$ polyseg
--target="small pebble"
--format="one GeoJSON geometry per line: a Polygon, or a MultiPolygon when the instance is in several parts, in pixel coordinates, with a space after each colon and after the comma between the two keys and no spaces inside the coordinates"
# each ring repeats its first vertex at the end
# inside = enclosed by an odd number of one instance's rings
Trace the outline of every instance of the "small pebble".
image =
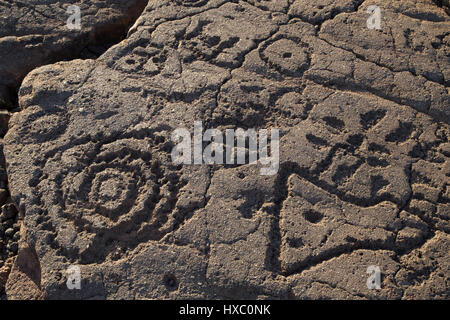
{"type": "Polygon", "coordinates": [[[18,248],[18,243],[16,242],[11,242],[13,243],[8,243],[7,248],[7,250],[15,254],[16,252],[17,254],[18,248]]]}
{"type": "Polygon", "coordinates": [[[2,220],[5,220],[14,218],[17,214],[17,210],[15,207],[12,203],[9,203],[2,206],[2,212],[1,217],[2,215],[2,220]]]}
{"type": "Polygon", "coordinates": [[[12,227],[13,227],[14,222],[13,219],[9,219],[5,221],[2,222],[4,223],[2,223],[4,228],[6,229],[12,227]]]}
{"type": "Polygon", "coordinates": [[[5,231],[5,235],[8,237],[12,237],[14,235],[15,231],[13,228],[9,228],[5,231]]]}

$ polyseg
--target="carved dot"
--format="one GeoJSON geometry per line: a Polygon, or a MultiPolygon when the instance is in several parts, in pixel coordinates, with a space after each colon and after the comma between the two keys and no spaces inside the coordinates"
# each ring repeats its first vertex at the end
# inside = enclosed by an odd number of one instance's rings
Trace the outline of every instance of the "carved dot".
{"type": "Polygon", "coordinates": [[[174,274],[166,274],[163,279],[163,282],[167,289],[171,291],[176,290],[178,287],[178,281],[174,274]]]}
{"type": "Polygon", "coordinates": [[[345,126],[345,122],[335,117],[329,116],[325,116],[327,117],[322,118],[327,125],[338,130],[343,130],[345,126]]]}
{"type": "Polygon", "coordinates": [[[316,136],[312,134],[307,134],[306,137],[308,141],[316,145],[324,146],[328,146],[328,142],[326,140],[316,136]]]}
{"type": "Polygon", "coordinates": [[[287,241],[290,247],[295,248],[299,248],[303,246],[304,246],[304,244],[301,238],[298,238],[294,239],[291,238],[287,239],[287,241]]]}
{"type": "Polygon", "coordinates": [[[206,44],[207,42],[208,46],[212,47],[218,45],[220,41],[220,37],[216,36],[211,36],[206,39],[206,44]]]}
{"type": "Polygon", "coordinates": [[[320,213],[314,210],[309,210],[303,213],[303,214],[306,220],[310,222],[311,223],[315,224],[321,221],[323,217],[324,216],[320,213]]]}
{"type": "Polygon", "coordinates": [[[382,110],[381,109],[377,110],[372,110],[364,114],[360,114],[360,122],[362,126],[365,130],[367,130],[374,126],[381,120],[385,117],[386,113],[386,110],[382,110]]]}

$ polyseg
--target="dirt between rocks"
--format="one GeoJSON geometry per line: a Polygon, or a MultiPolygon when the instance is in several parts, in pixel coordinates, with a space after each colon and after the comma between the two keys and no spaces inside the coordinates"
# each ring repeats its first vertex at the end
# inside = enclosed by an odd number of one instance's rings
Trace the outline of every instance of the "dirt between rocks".
{"type": "Polygon", "coordinates": [[[5,299],[241,299],[449,299],[450,161],[450,22],[448,1],[416,0],[307,0],[226,1],[222,0],[128,1],[8,1],[0,0],[0,114],[4,160],[0,158],[0,295],[5,299]],[[205,129],[280,129],[279,170],[275,175],[260,175],[260,165],[178,165],[171,160],[173,130],[181,127],[192,128],[195,121],[201,121],[205,129]],[[69,30],[66,25],[68,5],[80,5],[81,30],[69,30]],[[67,270],[74,266],[80,271],[81,289],[69,290],[67,270]],[[380,29],[367,26],[375,5],[380,13],[380,29]],[[371,271],[380,271],[380,283],[371,288],[371,271]]]}

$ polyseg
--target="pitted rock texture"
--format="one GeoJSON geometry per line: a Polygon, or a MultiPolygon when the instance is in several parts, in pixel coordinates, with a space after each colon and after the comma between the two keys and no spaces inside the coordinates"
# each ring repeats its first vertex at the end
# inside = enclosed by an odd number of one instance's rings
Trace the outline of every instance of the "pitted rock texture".
{"type": "MultiPolygon", "coordinates": [[[[32,256],[40,277],[30,275],[32,291],[38,289],[45,299],[72,298],[88,299],[203,298],[388,299],[449,299],[449,284],[450,122],[448,80],[450,19],[444,9],[427,0],[383,1],[260,1],[182,0],[178,1],[151,1],[126,38],[95,60],[77,60],[44,66],[29,73],[19,91],[20,112],[12,116],[5,140],[5,154],[11,194],[24,218],[19,256],[32,256]],[[178,127],[193,128],[194,121],[202,121],[205,128],[280,128],[280,169],[275,175],[263,176],[256,165],[174,165],[171,160],[171,134],[178,127]],[[383,16],[381,30],[367,30],[368,6],[377,3],[383,16]],[[71,264],[81,267],[82,290],[67,290],[67,269],[71,264]],[[367,267],[378,266],[382,273],[381,290],[367,288],[367,267]]],[[[18,296],[17,281],[10,277],[6,286],[8,296],[18,296]]],[[[20,276],[20,264],[16,262],[11,275],[20,276]]]]}
{"type": "MultiPolygon", "coordinates": [[[[138,0],[134,1],[90,1],[89,3],[76,1],[0,1],[0,70],[2,74],[0,81],[0,125],[0,137],[3,138],[7,131],[10,112],[17,111],[17,93],[20,83],[28,72],[39,66],[62,60],[72,59],[76,57],[97,57],[113,44],[124,39],[130,26],[137,18],[145,7],[147,1],[138,0]],[[74,5],[80,7],[82,21],[80,30],[69,30],[66,21],[73,21],[69,18],[75,11],[67,9],[74,5]]],[[[1,208],[0,221],[0,267],[1,271],[0,292],[0,300],[4,295],[4,285],[11,266],[11,262],[17,254],[18,246],[20,219],[9,195],[3,155],[3,140],[0,140],[0,204],[1,208]]]]}

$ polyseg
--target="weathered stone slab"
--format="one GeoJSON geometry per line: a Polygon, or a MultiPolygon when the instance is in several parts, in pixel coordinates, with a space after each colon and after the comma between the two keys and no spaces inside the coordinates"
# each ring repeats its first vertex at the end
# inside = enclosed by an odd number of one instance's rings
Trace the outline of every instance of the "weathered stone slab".
{"type": "MultiPolygon", "coordinates": [[[[307,2],[190,0],[186,1],[151,1],[126,38],[96,60],[77,60],[44,66],[29,73],[19,91],[20,112],[12,116],[5,142],[5,153],[12,196],[24,217],[23,240],[34,251],[41,267],[39,287],[44,298],[300,298],[448,298],[448,251],[438,242],[448,238],[449,193],[448,180],[450,173],[448,90],[446,79],[445,37],[435,51],[418,52],[408,46],[376,47],[393,28],[409,28],[430,41],[429,37],[442,35],[450,19],[429,0],[425,9],[408,0],[403,5],[413,13],[405,16],[398,7],[382,7],[386,18],[409,21],[377,31],[367,29],[365,3],[328,1],[316,20],[307,16],[314,5],[307,2]],[[260,175],[259,165],[178,165],[171,162],[172,132],[179,127],[193,128],[195,121],[202,121],[205,128],[280,128],[280,167],[276,175],[260,175]],[[433,61],[422,69],[379,60],[383,53],[433,61]],[[383,272],[381,291],[367,289],[367,267],[377,265],[383,272]],[[66,270],[71,264],[81,267],[82,290],[68,290],[66,270]],[[431,31],[416,23],[423,10],[436,18],[431,31]],[[348,37],[333,36],[339,30],[348,30],[348,37]],[[425,268],[428,276],[410,270],[425,268]]],[[[12,297],[17,289],[11,284],[6,287],[12,297]]]]}

